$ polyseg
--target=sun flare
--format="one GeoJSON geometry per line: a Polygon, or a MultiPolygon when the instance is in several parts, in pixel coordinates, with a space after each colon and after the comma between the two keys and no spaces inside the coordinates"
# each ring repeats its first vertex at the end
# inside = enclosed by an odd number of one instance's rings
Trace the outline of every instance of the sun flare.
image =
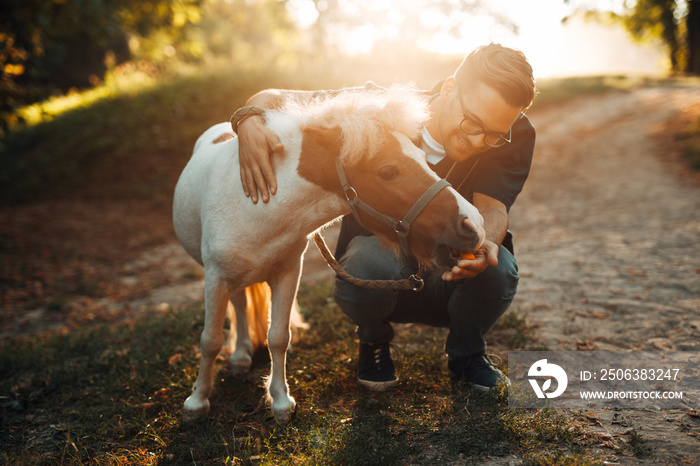
{"type": "MultiPolygon", "coordinates": [[[[339,7],[344,15],[368,19],[352,26],[344,26],[334,30],[331,39],[344,53],[352,55],[371,53],[382,41],[388,40],[440,54],[455,55],[465,54],[482,44],[497,42],[523,51],[533,66],[536,77],[564,76],[578,74],[631,73],[657,74],[663,72],[665,62],[660,47],[641,46],[628,39],[621,27],[614,33],[611,28],[580,20],[565,23],[561,21],[576,12],[575,5],[558,0],[539,0],[528,2],[517,0],[494,0],[488,3],[488,9],[465,11],[455,0],[439,4],[423,0],[382,0],[365,4],[354,1],[340,2],[339,7]]],[[[301,27],[308,28],[318,20],[320,14],[318,8],[325,9],[324,2],[315,3],[311,0],[289,0],[287,6],[290,14],[301,27]]],[[[592,0],[586,5],[603,10],[621,12],[624,0],[592,0]]]]}

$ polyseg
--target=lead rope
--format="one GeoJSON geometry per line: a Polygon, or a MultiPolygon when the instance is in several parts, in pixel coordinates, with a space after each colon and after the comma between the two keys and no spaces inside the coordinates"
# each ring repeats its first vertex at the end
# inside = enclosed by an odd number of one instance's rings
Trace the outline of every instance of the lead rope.
{"type": "Polygon", "coordinates": [[[356,286],[373,289],[382,290],[406,290],[419,291],[423,288],[424,284],[422,277],[425,270],[424,266],[420,265],[418,271],[407,279],[395,280],[373,280],[359,279],[349,274],[338,262],[328,248],[326,242],[319,232],[315,232],[313,238],[321,254],[324,258],[331,269],[341,278],[356,286]]]}

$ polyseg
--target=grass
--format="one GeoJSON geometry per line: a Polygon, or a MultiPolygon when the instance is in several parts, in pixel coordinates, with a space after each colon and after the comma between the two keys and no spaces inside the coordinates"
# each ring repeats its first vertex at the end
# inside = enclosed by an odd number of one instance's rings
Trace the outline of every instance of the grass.
{"type": "Polygon", "coordinates": [[[260,375],[267,373],[269,363],[264,353],[257,356],[250,377],[233,377],[223,362],[219,362],[210,416],[185,422],[180,406],[191,390],[198,364],[196,347],[203,322],[202,307],[154,312],[135,322],[99,326],[49,338],[4,341],[0,349],[0,440],[3,445],[1,464],[355,464],[442,464],[471,462],[514,454],[541,465],[542,451],[548,452],[547,464],[583,464],[596,458],[585,452],[590,443],[577,423],[551,411],[509,411],[504,389],[487,395],[448,382],[442,351],[444,333],[437,329],[408,330],[398,343],[401,350],[398,366],[403,379],[398,388],[388,393],[374,393],[361,389],[355,381],[356,346],[351,325],[330,299],[327,285],[303,289],[300,302],[313,331],[307,331],[290,352],[288,366],[290,388],[298,403],[297,415],[288,427],[277,425],[264,405],[260,375]]]}
{"type": "Polygon", "coordinates": [[[212,75],[205,78],[187,77],[148,88],[136,94],[120,94],[98,101],[87,107],[79,107],[36,125],[5,135],[0,148],[0,180],[3,204],[19,204],[68,193],[79,187],[90,197],[101,197],[106,192],[121,197],[143,198],[159,194],[170,188],[170,182],[173,176],[171,166],[181,169],[196,138],[209,125],[227,117],[253,89],[253,83],[246,79],[233,81],[223,75],[212,75]],[[216,89],[217,92],[202,93],[202,89],[216,89]]]}

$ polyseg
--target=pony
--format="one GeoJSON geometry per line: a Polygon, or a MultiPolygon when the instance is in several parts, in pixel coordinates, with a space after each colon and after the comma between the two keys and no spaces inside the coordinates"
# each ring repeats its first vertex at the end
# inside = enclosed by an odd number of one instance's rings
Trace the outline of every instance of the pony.
{"type": "Polygon", "coordinates": [[[362,223],[397,253],[409,253],[432,269],[450,269],[461,251],[473,251],[484,241],[483,219],[476,208],[430,170],[424,153],[411,142],[429,117],[427,101],[416,90],[406,86],[387,89],[357,89],[306,99],[290,99],[280,108],[263,113],[264,124],[278,135],[285,148],[284,154],[273,154],[271,162],[278,181],[278,192],[268,203],[254,204],[245,196],[239,174],[237,139],[228,123],[216,124],[197,139],[193,152],[176,185],[173,206],[174,231],[185,250],[205,269],[205,320],[201,338],[201,363],[193,391],[183,404],[186,416],[209,413],[213,362],[223,346],[223,329],[230,299],[236,317],[230,313],[229,344],[235,349],[228,360],[234,374],[249,371],[255,346],[265,345],[265,332],[272,367],[265,383],[268,403],[277,422],[287,424],[297,407],[286,380],[286,354],[294,327],[302,324],[295,301],[310,235],[352,211],[362,223]]]}

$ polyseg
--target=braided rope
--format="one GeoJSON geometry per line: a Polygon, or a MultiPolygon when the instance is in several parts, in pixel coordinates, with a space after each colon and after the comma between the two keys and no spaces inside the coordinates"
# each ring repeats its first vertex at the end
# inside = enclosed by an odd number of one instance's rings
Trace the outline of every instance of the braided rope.
{"type": "Polygon", "coordinates": [[[398,280],[373,280],[359,279],[349,274],[338,262],[329,250],[325,241],[319,232],[315,232],[313,238],[321,254],[324,258],[331,269],[335,271],[338,276],[343,279],[356,286],[373,289],[382,290],[405,290],[420,291],[424,285],[422,275],[425,269],[421,266],[415,274],[406,279],[398,280]]]}

